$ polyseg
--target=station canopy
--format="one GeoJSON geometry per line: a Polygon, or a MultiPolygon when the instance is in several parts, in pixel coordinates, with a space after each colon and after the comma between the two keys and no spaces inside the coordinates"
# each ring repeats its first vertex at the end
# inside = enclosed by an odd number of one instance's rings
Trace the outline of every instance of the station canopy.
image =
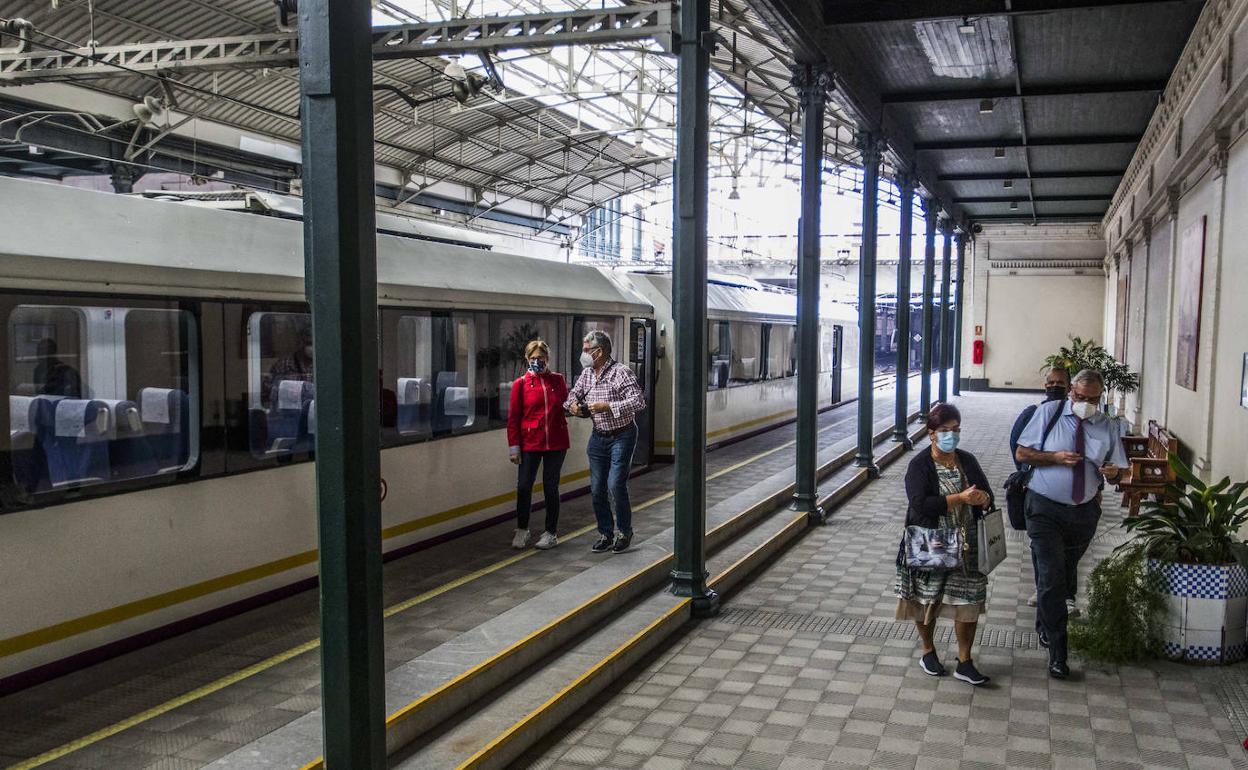
{"type": "MultiPolygon", "coordinates": [[[[34,28],[1,36],[0,93],[1,169],[47,175],[108,172],[119,161],[161,168],[215,169],[216,176],[265,188],[273,177],[298,177],[299,85],[290,25],[297,19],[288,0],[25,0],[7,4],[2,21],[25,18],[34,28]],[[258,137],[271,140],[287,167],[265,161],[258,137]],[[134,109],[133,115],[98,113],[101,97],[134,109]],[[69,146],[49,128],[108,143],[69,146]],[[223,146],[230,130],[251,138],[231,147],[223,146]],[[52,107],[66,114],[44,115],[52,107]]],[[[460,197],[481,214],[522,205],[558,224],[623,194],[658,186],[671,178],[675,143],[676,59],[665,50],[663,36],[598,42],[573,30],[548,47],[381,58],[374,61],[375,149],[379,183],[391,182],[395,200],[420,202],[431,196],[460,197]]],[[[711,66],[711,177],[719,180],[797,178],[798,99],[791,82],[792,53],[743,0],[712,0],[712,21],[719,40],[711,66]]],[[[507,18],[574,11],[603,13],[646,6],[555,0],[373,0],[375,35],[391,26],[507,18]]],[[[858,163],[854,122],[834,103],[826,114],[827,169],[837,172],[858,163]]]]}

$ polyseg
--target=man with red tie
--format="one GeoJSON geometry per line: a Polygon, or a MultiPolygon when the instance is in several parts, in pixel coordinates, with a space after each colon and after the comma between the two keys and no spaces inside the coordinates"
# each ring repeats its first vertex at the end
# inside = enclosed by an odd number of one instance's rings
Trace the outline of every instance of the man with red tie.
{"type": "Polygon", "coordinates": [[[1105,388],[1101,373],[1084,369],[1073,378],[1069,398],[1041,404],[1019,438],[1016,459],[1034,468],[1025,501],[1025,515],[1035,568],[1038,597],[1036,627],[1042,645],[1049,649],[1049,675],[1062,680],[1070,676],[1067,661],[1068,584],[1073,586],[1079,561],[1094,537],[1101,512],[1097,496],[1103,479],[1113,483],[1127,462],[1116,428],[1098,407],[1105,388]]]}

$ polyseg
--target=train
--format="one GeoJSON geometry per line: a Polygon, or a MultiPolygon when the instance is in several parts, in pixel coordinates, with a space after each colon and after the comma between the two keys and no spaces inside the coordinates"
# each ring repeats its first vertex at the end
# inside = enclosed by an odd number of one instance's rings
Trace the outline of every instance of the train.
{"type": "MultiPolygon", "coordinates": [[[[305,294],[302,223],[295,216],[235,211],[177,200],[96,192],[0,176],[0,318],[0,379],[7,397],[0,453],[0,686],[3,693],[310,587],[317,571],[313,451],[316,432],[314,346],[305,294]]],[[[647,395],[635,461],[641,466],[670,459],[674,447],[672,363],[681,352],[672,321],[671,273],[625,271],[505,254],[472,232],[379,215],[377,246],[383,552],[393,558],[498,522],[514,510],[515,469],[507,460],[505,428],[511,383],[523,370],[523,346],[537,336],[551,344],[551,367],[575,381],[582,335],[601,328],[615,340],[615,357],[632,368],[647,395]]],[[[709,446],[732,441],[792,420],[796,401],[795,295],[745,279],[717,277],[708,282],[707,439],[709,446]]],[[[819,394],[821,408],[856,398],[858,329],[855,310],[828,302],[821,310],[819,394]]],[[[586,420],[570,420],[573,446],[563,470],[562,493],[576,495],[588,485],[586,420]]]]}

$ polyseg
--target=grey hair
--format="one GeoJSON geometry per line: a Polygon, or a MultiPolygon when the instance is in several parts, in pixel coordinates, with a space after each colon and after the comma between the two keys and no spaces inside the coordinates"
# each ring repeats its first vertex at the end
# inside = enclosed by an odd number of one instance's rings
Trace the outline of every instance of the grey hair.
{"type": "Polygon", "coordinates": [[[600,348],[609,356],[612,351],[612,342],[610,336],[605,332],[601,330],[592,330],[584,335],[583,340],[584,343],[589,343],[594,347],[600,348]]]}
{"type": "Polygon", "coordinates": [[[1095,370],[1089,369],[1083,369],[1075,375],[1071,382],[1073,386],[1079,384],[1095,384],[1100,386],[1103,390],[1105,386],[1104,379],[1101,373],[1095,370]]]}

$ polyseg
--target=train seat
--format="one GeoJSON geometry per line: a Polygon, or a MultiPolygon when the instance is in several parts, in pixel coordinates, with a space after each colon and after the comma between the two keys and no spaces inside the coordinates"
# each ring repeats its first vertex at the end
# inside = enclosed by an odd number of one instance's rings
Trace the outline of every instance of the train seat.
{"type": "Polygon", "coordinates": [[[499,383],[499,393],[498,398],[500,419],[507,421],[509,414],[511,392],[513,385],[513,381],[505,381],[499,383]]]}
{"type": "Polygon", "coordinates": [[[397,378],[397,427],[400,435],[412,435],[427,434],[429,430],[429,407],[432,401],[432,384],[425,378],[413,377],[411,378],[397,378]]]}
{"type": "Polygon", "coordinates": [[[135,401],[103,399],[110,413],[109,443],[108,447],[110,467],[113,478],[120,479],[154,475],[161,470],[144,430],[139,408],[135,401]]]}
{"type": "Polygon", "coordinates": [[[316,421],[316,401],[312,398],[303,409],[304,413],[299,438],[296,443],[296,451],[314,451],[315,447],[316,421]]]}
{"type": "Polygon", "coordinates": [[[175,472],[185,466],[189,455],[189,416],[187,406],[188,396],[183,390],[150,387],[139,389],[139,409],[143,432],[150,448],[159,473],[175,472]]]}
{"type": "Polygon", "coordinates": [[[41,422],[50,414],[52,418],[51,424],[40,425],[45,439],[45,448],[50,482],[54,488],[76,483],[105,481],[110,478],[108,443],[110,428],[110,414],[107,403],[99,400],[62,398],[56,401],[53,410],[40,410],[41,422]]]}
{"type": "Polygon", "coordinates": [[[436,397],[434,413],[434,431],[444,432],[464,427],[469,424],[471,413],[471,401],[463,372],[448,371],[438,373],[436,379],[436,397]]]}
{"type": "Polygon", "coordinates": [[[271,453],[282,452],[305,451],[310,448],[307,433],[308,404],[315,399],[315,386],[311,382],[296,380],[283,380],[273,386],[268,414],[266,451],[271,453]]]}
{"type": "Polygon", "coordinates": [[[39,412],[44,400],[35,397],[10,395],[9,399],[10,413],[10,445],[13,479],[22,491],[29,493],[37,491],[41,485],[46,485],[47,475],[46,461],[38,437],[39,412]]]}

